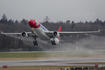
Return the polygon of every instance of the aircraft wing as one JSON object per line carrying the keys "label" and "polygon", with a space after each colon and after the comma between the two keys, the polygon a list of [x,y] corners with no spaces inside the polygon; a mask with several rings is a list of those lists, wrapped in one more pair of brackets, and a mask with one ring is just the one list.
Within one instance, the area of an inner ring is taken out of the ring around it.
{"label": "aircraft wing", "polygon": [[[68,31],[62,32],[64,31],[61,32],[57,32],[61,35],[59,36],[67,36],[76,35],[83,34],[96,33],[100,32],[102,30],[97,30],[99,31]],[[50,37],[53,37],[53,35],[54,31],[46,31],[45,33]],[[51,36],[51,35],[52,35],[52,36]]]}
{"label": "aircraft wing", "polygon": [[[1,34],[13,36],[22,36],[22,33],[5,33],[1,31]],[[31,32],[26,32],[24,33],[28,34],[29,37],[37,36],[35,33]]]}

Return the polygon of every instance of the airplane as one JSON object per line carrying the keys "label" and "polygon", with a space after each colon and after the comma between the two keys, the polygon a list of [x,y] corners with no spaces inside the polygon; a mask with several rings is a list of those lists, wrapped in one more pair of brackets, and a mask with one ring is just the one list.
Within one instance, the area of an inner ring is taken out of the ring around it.
{"label": "airplane", "polygon": [[59,31],[50,31],[41,24],[36,20],[32,19],[31,18],[28,22],[29,26],[30,27],[32,31],[30,32],[15,33],[5,33],[1,31],[1,34],[8,35],[13,35],[27,37],[33,37],[34,39],[33,44],[35,45],[33,46],[38,45],[37,38],[41,38],[40,39],[48,42],[52,44],[53,45],[60,44],[60,37],[65,36],[69,36],[81,34],[95,33],[101,32],[99,31],[101,30],[95,31],[61,31],[62,29],[61,25],[58,30]]}

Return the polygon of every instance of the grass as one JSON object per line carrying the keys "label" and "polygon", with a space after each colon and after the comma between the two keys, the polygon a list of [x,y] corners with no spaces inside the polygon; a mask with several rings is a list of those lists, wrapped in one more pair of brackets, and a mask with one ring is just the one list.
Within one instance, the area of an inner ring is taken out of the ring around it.
{"label": "grass", "polygon": [[40,52],[36,52],[34,53],[0,53],[0,58],[7,58],[16,57],[20,58],[21,56],[21,58],[28,57],[39,57],[39,56],[41,57],[45,56],[45,53]]}
{"label": "grass", "polygon": [[45,52],[41,51],[43,52],[0,52],[0,60],[25,60],[38,59],[44,59],[48,58],[46,59],[51,58],[84,58],[97,57],[105,57],[104,53],[105,55],[105,52],[102,51],[102,52],[97,51],[99,52],[95,51],[96,52],[83,51],[75,51],[61,52]]}
{"label": "grass", "polygon": [[[62,57],[71,56],[75,56],[79,55],[80,57],[81,53],[76,54],[74,53],[70,54],[72,53],[66,52],[31,52],[25,53],[21,52],[23,53],[0,53],[0,58],[20,58],[21,57],[22,58],[29,57],[33,58],[32,57],[36,58],[34,57],[58,57],[56,56]],[[84,55],[83,53],[82,55]]]}

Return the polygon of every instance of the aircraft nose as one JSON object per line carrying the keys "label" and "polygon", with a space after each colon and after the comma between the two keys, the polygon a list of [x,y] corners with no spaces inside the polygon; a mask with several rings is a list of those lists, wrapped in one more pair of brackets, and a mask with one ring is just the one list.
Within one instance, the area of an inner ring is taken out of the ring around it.
{"label": "aircraft nose", "polygon": [[28,23],[31,28],[39,28],[40,27],[40,23],[33,19],[31,19]]}
{"label": "aircraft nose", "polygon": [[33,28],[34,24],[33,26],[33,21],[30,20],[28,23],[31,28]]}
{"label": "aircraft nose", "polygon": [[30,24],[32,24],[32,21],[27,22]]}

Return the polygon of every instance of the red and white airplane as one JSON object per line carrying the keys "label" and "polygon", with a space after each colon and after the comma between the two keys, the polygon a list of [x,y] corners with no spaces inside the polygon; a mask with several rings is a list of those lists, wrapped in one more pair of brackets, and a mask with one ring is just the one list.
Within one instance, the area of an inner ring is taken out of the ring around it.
{"label": "red and white airplane", "polygon": [[52,43],[52,45],[60,44],[59,43],[61,35],[62,36],[68,36],[82,34],[95,33],[100,32],[100,30],[96,31],[74,31],[76,32],[67,31],[63,32],[61,31],[62,27],[60,26],[58,30],[59,31],[50,31],[37,21],[33,19],[31,19],[31,21],[30,19],[28,23],[32,31],[30,32],[14,33],[3,33],[1,30],[1,34],[8,35],[13,35],[27,37],[33,37],[34,39],[33,43],[35,44],[33,45],[38,45],[38,43],[36,39],[36,38],[40,38],[42,40],[46,41],[50,43]]}

